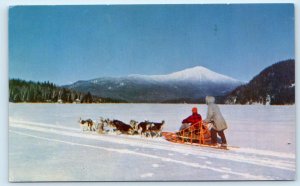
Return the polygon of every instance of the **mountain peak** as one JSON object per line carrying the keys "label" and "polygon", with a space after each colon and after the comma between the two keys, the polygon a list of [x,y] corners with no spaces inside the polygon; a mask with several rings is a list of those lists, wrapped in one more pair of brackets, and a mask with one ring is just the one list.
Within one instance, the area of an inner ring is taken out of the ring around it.
{"label": "mountain peak", "polygon": [[210,70],[202,66],[194,66],[196,67],[191,67],[184,70],[195,71],[197,71]]}
{"label": "mountain peak", "polygon": [[228,82],[235,83],[239,83],[241,82],[235,79],[215,72],[210,70],[209,69],[202,66],[196,66],[194,67],[188,68],[180,71],[171,73],[166,75],[152,75],[148,76],[142,75],[135,76],[135,77],[139,77],[145,79],[150,79],[156,81],[177,81],[200,82],[210,82],[219,83]]}
{"label": "mountain peak", "polygon": [[216,73],[202,66],[196,66],[194,67],[189,68],[176,72],[170,74],[183,74],[183,73],[191,75],[198,75],[196,76],[203,74],[214,73]]}

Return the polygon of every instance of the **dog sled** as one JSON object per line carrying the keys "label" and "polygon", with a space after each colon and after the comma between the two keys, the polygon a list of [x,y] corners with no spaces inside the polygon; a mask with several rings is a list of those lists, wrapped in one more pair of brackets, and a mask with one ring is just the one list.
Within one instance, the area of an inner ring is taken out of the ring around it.
{"label": "dog sled", "polygon": [[215,146],[210,145],[211,143],[211,136],[210,131],[207,125],[205,125],[201,122],[198,122],[193,124],[189,127],[184,129],[177,132],[162,132],[162,136],[168,141],[175,143],[184,144],[194,145],[197,146],[214,148],[219,149],[228,150],[228,148],[227,147]]}

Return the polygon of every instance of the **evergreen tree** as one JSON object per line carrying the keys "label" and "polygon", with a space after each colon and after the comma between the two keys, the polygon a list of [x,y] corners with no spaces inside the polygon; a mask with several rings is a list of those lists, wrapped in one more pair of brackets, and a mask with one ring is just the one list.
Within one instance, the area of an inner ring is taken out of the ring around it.
{"label": "evergreen tree", "polygon": [[108,98],[101,98],[93,95],[89,92],[86,94],[68,89],[59,87],[54,84],[49,82],[50,81],[40,82],[26,81],[19,79],[10,79],[9,82],[9,101],[12,102],[33,102],[31,103],[38,102],[57,102],[61,99],[65,103],[73,103],[78,99],[84,103],[89,103],[98,102],[98,100],[103,100],[103,102],[125,102],[121,100],[116,100]]}

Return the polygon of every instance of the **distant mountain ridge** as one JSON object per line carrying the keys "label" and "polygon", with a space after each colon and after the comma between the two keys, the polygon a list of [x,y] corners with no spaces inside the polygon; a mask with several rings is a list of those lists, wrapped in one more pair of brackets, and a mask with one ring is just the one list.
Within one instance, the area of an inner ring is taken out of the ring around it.
{"label": "distant mountain ridge", "polygon": [[256,103],[265,104],[279,105],[286,104],[295,104],[295,60],[291,59],[290,60],[282,61],[274,64],[266,68],[251,80],[248,84],[242,85],[238,87],[225,97],[225,103],[230,104],[252,104]]}
{"label": "distant mountain ridge", "polygon": [[183,100],[188,99],[188,100],[201,98],[207,95],[212,95],[217,96],[224,95],[243,83],[235,79],[212,71],[202,66],[195,67],[165,75],[142,75],[136,74],[123,77],[105,77],[84,81],[78,81],[70,85],[64,86],[67,88],[83,92],[91,92],[91,94],[103,97],[109,97],[109,98],[125,100],[129,102],[165,102],[169,100]]}

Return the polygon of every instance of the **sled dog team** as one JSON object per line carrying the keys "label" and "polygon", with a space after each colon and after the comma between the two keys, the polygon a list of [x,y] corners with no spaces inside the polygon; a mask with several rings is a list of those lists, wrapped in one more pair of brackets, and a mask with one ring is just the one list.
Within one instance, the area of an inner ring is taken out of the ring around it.
{"label": "sled dog team", "polygon": [[80,126],[83,132],[84,131],[96,131],[100,134],[112,133],[121,134],[126,134],[131,135],[138,134],[142,136],[149,137],[160,137],[161,135],[162,130],[165,123],[164,121],[160,122],[152,122],[148,121],[138,122],[134,120],[131,120],[129,124],[127,124],[119,120],[115,120],[105,119],[101,117],[100,117],[98,122],[94,121],[90,119],[85,120],[79,119]]}

